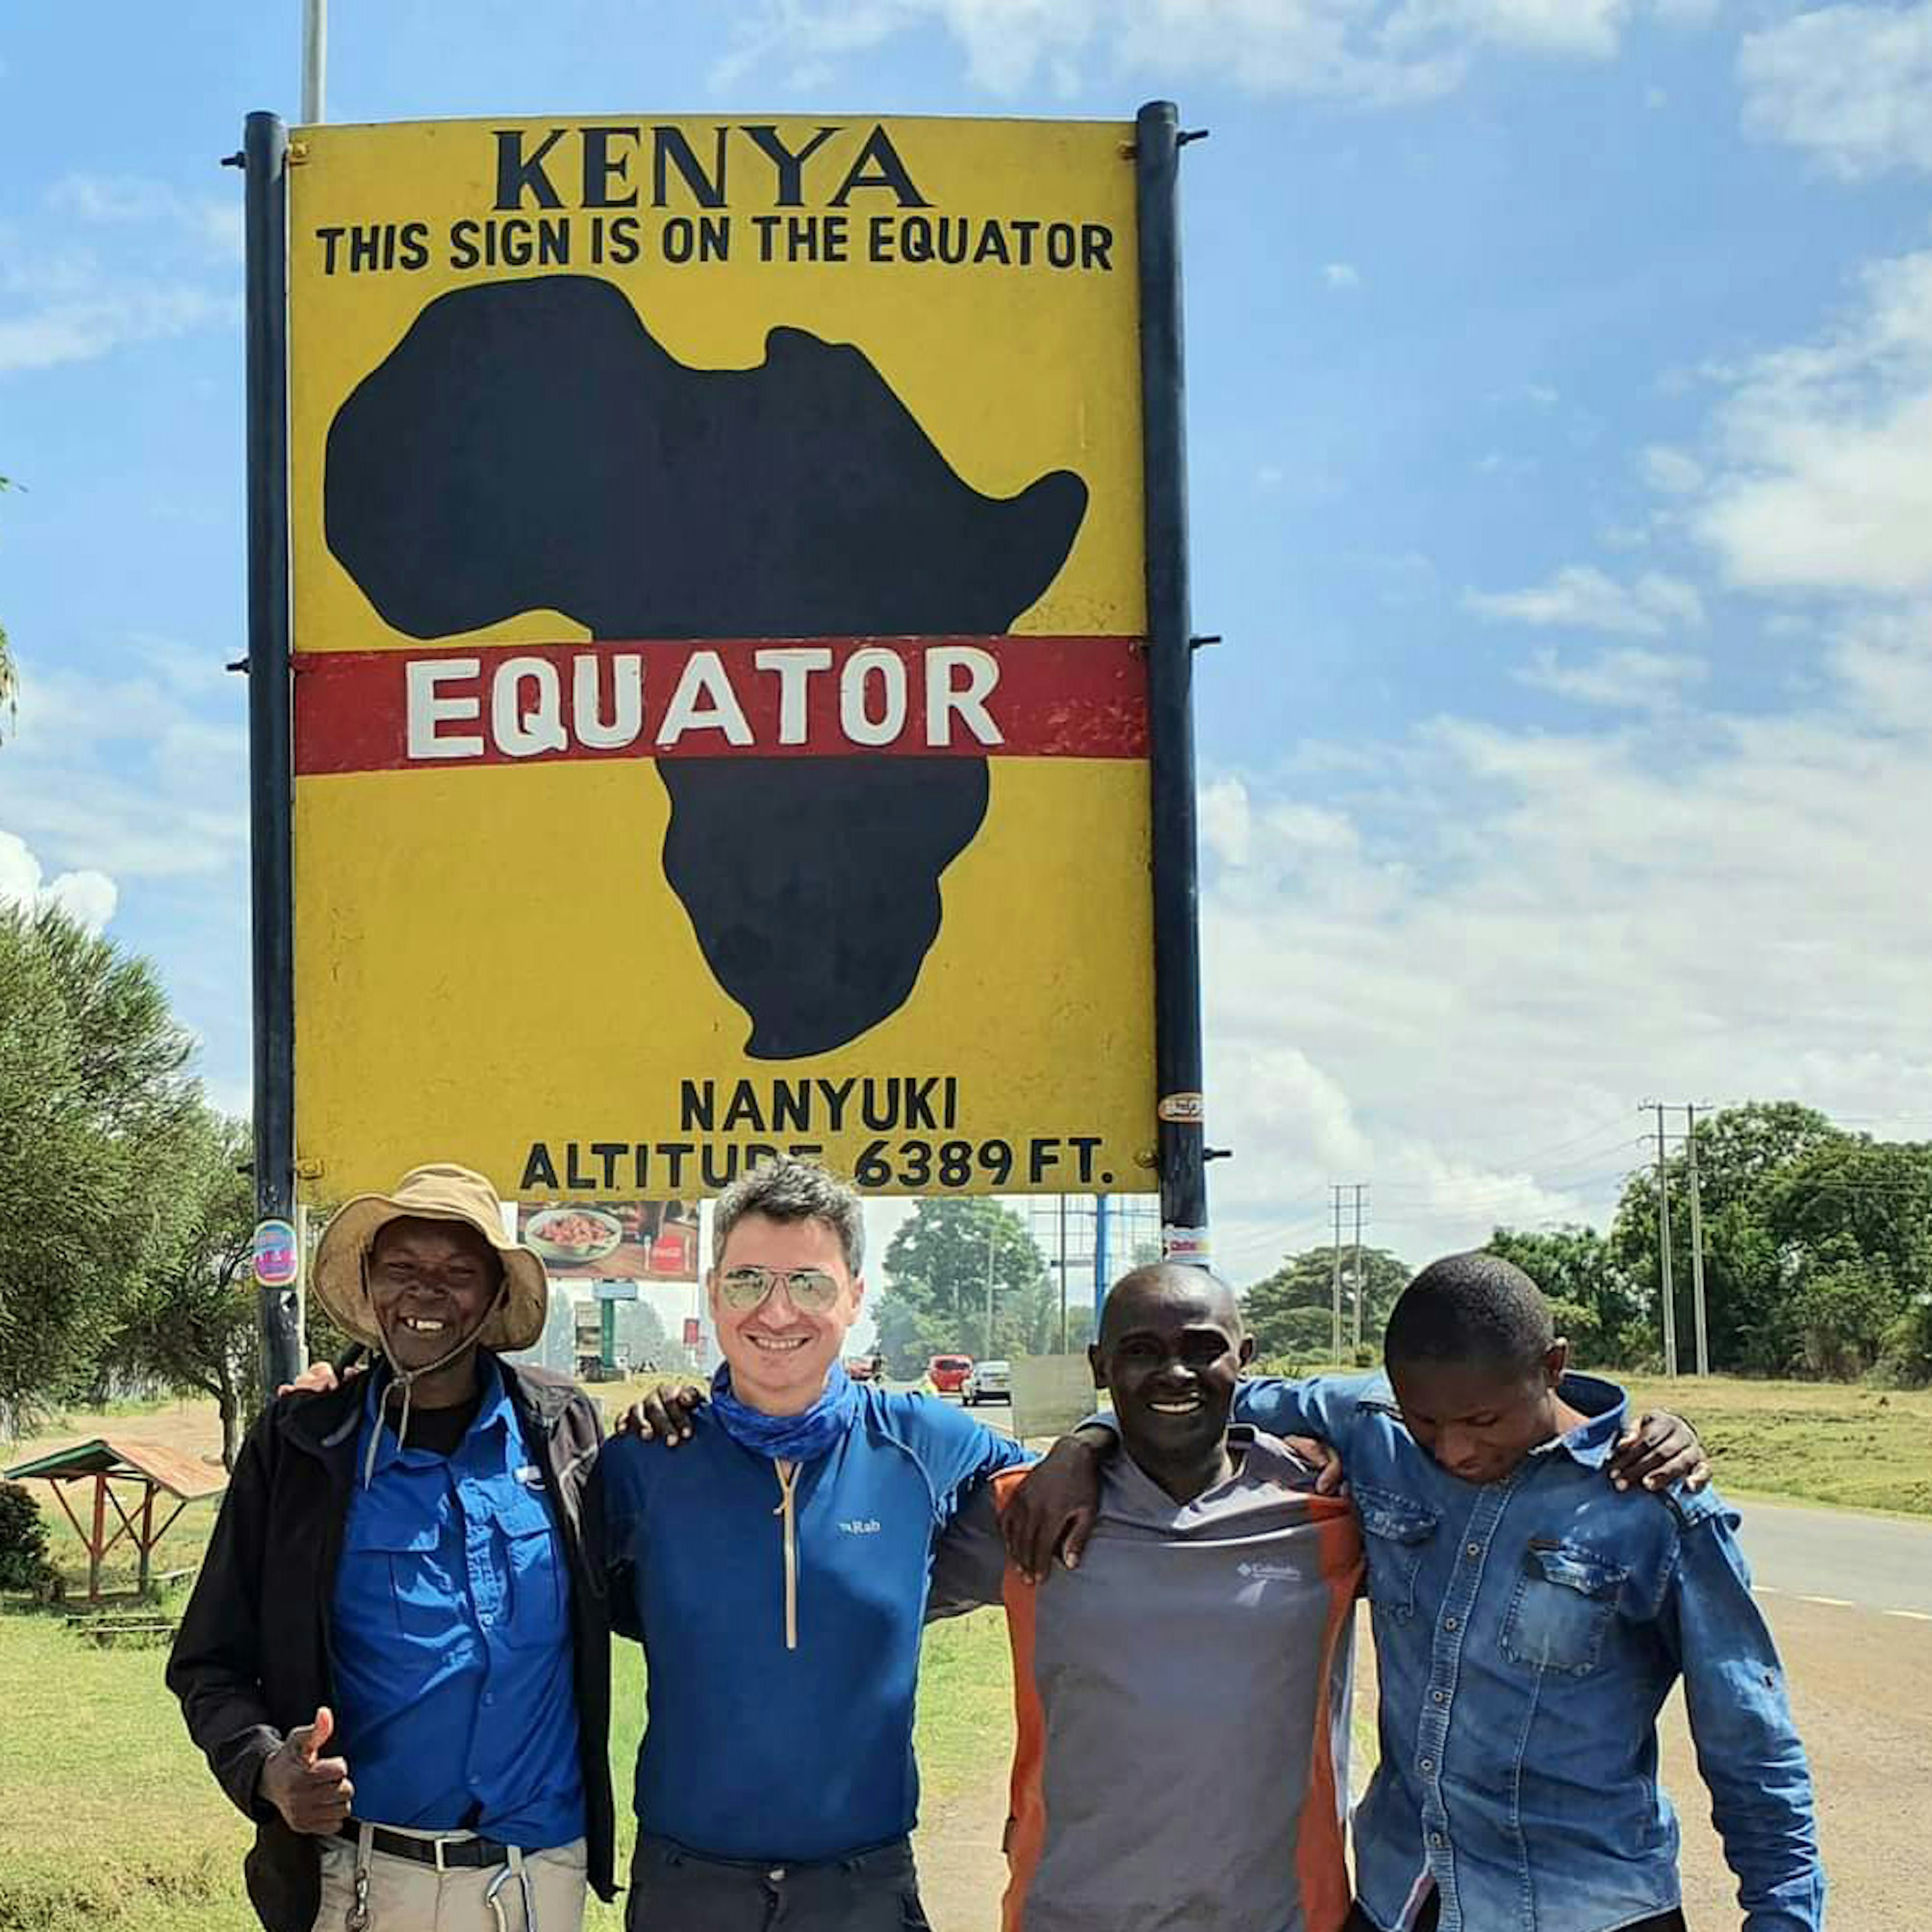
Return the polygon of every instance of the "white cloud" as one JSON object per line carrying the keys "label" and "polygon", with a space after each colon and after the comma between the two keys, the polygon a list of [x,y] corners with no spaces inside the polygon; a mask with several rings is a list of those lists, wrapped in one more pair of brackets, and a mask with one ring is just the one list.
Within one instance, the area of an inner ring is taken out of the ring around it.
{"label": "white cloud", "polygon": [[[46,204],[65,238],[56,244],[14,229],[0,229],[0,376],[94,360],[128,346],[175,338],[208,326],[238,326],[242,308],[230,266],[241,259],[241,218],[238,203],[184,196],[160,183],[141,178],[72,174],[54,184]],[[216,263],[225,272],[220,284],[208,279]]]}
{"label": "white cloud", "polygon": [[1582,703],[1610,708],[1657,712],[1672,708],[1681,700],[1686,686],[1702,680],[1708,668],[1702,660],[1630,646],[1603,650],[1587,660],[1566,659],[1552,649],[1541,649],[1514,674],[1523,684]]}
{"label": "white cloud", "polygon": [[1702,466],[1684,452],[1665,446],[1650,446],[1642,454],[1643,474],[1650,487],[1661,494],[1680,496],[1694,493],[1704,482]]}
{"label": "white cloud", "polygon": [[106,176],[76,172],[59,178],[48,190],[46,201],[50,211],[64,220],[104,227],[130,226],[149,231],[171,230],[204,251],[225,260],[239,262],[244,255],[243,201],[238,193],[221,197],[187,195],[164,183],[147,178],[127,176]]}
{"label": "white cloud", "polygon": [[89,868],[64,872],[48,881],[40,862],[23,839],[8,831],[0,830],[0,904],[34,908],[46,905],[56,906],[91,932],[99,934],[112,919],[118,902],[118,890],[113,880],[101,872]]}
{"label": "white cloud", "polygon": [[[1635,0],[764,0],[712,76],[719,88],[735,87],[754,69],[836,70],[906,33],[937,30],[960,47],[974,84],[1006,96],[1042,81],[1062,94],[1137,76],[1158,77],[1163,86],[1198,74],[1226,80],[1252,93],[1338,97],[1378,105],[1434,98],[1455,89],[1486,50],[1567,58],[1604,58],[1618,52],[1624,28],[1637,10]],[[1659,14],[1679,13],[1688,0],[1650,0]]]}
{"label": "white cloud", "polygon": [[18,729],[0,758],[0,818],[74,867],[101,872],[121,880],[205,878],[238,866],[245,856],[247,745],[238,693],[216,699],[179,647],[138,640],[128,650],[136,663],[123,677],[104,679],[72,672],[41,673],[29,664],[22,674]]}
{"label": "white cloud", "polygon": [[1331,290],[1358,290],[1361,286],[1361,278],[1358,270],[1352,264],[1344,262],[1335,262],[1324,265],[1321,272],[1325,285]]}
{"label": "white cloud", "polygon": [[1700,593],[1688,582],[1660,572],[1646,572],[1627,586],[1592,566],[1569,566],[1561,568],[1545,584],[1514,592],[1466,593],[1464,605],[1478,614],[1494,620],[1653,637],[1703,625],[1704,613]]}
{"label": "white cloud", "polygon": [[14,315],[0,315],[0,374],[92,360],[130,344],[178,336],[202,326],[239,320],[239,303],[190,286],[116,286],[104,281],[97,291],[82,298],[41,303]]}
{"label": "white cloud", "polygon": [[1394,11],[1388,30],[1396,38],[1421,34],[1448,34],[1536,51],[1604,58],[1617,52],[1623,28],[1633,10],[1630,0],[1405,0]]}
{"label": "white cloud", "polygon": [[1858,306],[1815,342],[1774,350],[1719,375],[1728,392],[1717,420],[1724,464],[1694,522],[1733,583],[1751,587],[1912,594],[1932,586],[1932,250],[1882,261],[1863,272]]}
{"label": "white cloud", "polygon": [[1738,59],[1746,128],[1754,136],[1806,148],[1840,178],[1854,182],[1898,169],[1932,171],[1932,3],[1907,5],[1843,4],[1807,11],[1743,38]]}
{"label": "white cloud", "polygon": [[[1213,1172],[1218,1244],[1238,1279],[1253,1279],[1285,1248],[1319,1243],[1330,1180],[1372,1183],[1371,1238],[1415,1260],[1483,1238],[1495,1223],[1604,1219],[1642,1151],[1636,1103],[1652,1094],[1724,1101],[1790,1096],[1860,1118],[1932,1117],[1932,1016],[1920,983],[1932,936],[1932,855],[1903,830],[1932,816],[1932,607],[1846,620],[1820,657],[1820,694],[1797,714],[1762,716],[1679,708],[1654,722],[1639,712],[1618,733],[1525,733],[1452,717],[1370,750],[1372,770],[1238,776],[1248,836],[1228,863],[1226,814],[1208,848],[1203,899],[1211,1138],[1237,1156]],[[1279,862],[1260,828],[1290,806],[1340,824],[1318,865],[1293,853]],[[1210,788],[1225,806],[1236,795],[1224,774]]]}

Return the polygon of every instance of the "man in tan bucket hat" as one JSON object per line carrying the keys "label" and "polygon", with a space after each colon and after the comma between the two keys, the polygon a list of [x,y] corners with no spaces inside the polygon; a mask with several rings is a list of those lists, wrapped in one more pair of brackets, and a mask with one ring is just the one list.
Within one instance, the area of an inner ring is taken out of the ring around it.
{"label": "man in tan bucket hat", "polygon": [[324,1392],[290,1394],[272,1405],[244,1444],[169,1664],[169,1682],[219,1781],[257,1829],[245,1866],[250,1896],[268,1932],[578,1932],[587,1886],[612,1897],[613,1813],[608,1765],[609,1634],[605,1605],[585,1552],[584,1495],[602,1432],[596,1405],[564,1378],[501,1359],[535,1342],[544,1328],[548,1293],[541,1262],[505,1235],[495,1186],[467,1168],[432,1164],[406,1174],[392,1194],[354,1198],[332,1216],[319,1248],[312,1286],[332,1322],[377,1354],[376,1370]]}

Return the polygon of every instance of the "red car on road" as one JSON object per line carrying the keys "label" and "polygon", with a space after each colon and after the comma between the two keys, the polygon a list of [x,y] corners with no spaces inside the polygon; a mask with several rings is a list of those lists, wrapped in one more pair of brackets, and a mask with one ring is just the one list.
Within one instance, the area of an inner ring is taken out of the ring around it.
{"label": "red car on road", "polygon": [[929,1359],[928,1376],[936,1390],[941,1394],[961,1394],[966,1378],[973,1367],[973,1358],[963,1354],[935,1354]]}

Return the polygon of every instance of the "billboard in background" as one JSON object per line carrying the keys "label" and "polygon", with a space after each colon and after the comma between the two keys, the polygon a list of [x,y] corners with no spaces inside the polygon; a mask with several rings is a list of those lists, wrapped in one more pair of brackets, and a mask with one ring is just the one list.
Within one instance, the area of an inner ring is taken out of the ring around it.
{"label": "billboard in background", "polygon": [[695,1282],[700,1274],[696,1203],[673,1201],[570,1202],[518,1207],[518,1238],[539,1256],[553,1280]]}
{"label": "billboard in background", "polygon": [[290,512],[294,652],[296,1161],[309,1197],[343,1199],[436,1154],[489,1173],[506,1198],[586,1204],[712,1195],[763,1152],[807,1150],[886,1193],[1094,1192],[1145,1185],[1156,1138],[1138,300],[1132,128],[1126,124],[854,118],[465,122],[298,129],[289,166]]}

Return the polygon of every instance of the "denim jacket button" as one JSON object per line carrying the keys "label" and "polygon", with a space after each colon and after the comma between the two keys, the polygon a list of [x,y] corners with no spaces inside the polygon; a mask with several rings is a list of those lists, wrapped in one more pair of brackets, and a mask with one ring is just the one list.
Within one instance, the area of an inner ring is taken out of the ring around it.
{"label": "denim jacket button", "polygon": [[1446,1631],[1454,1632],[1460,1628],[1458,1618],[1450,1615],[1444,1619],[1444,1628]]}
{"label": "denim jacket button", "polygon": [[1466,1555],[1472,1559],[1478,1557],[1481,1552],[1480,1545],[1474,1542],[1471,1542],[1466,1546]]}
{"label": "denim jacket button", "polygon": [[1447,1694],[1438,1690],[1431,1692],[1432,1702],[1438,1706],[1447,1702]]}

